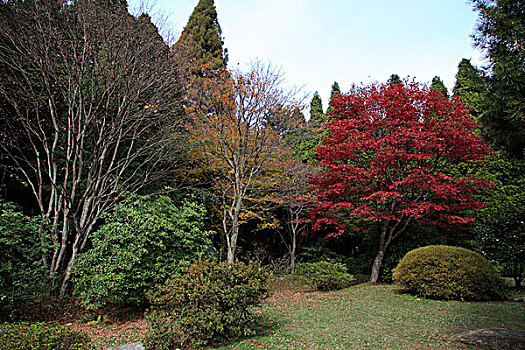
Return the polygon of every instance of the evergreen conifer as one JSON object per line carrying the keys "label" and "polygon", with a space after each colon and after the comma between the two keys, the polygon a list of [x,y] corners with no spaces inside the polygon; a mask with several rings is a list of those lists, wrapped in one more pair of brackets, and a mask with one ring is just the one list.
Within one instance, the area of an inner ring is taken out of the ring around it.
{"label": "evergreen conifer", "polygon": [[487,136],[496,148],[504,150],[514,157],[525,159],[525,49],[525,2],[518,0],[472,0],[472,4],[479,15],[477,30],[473,37],[478,48],[485,50],[489,63],[487,70],[487,91],[484,97],[485,106],[480,118]]}
{"label": "evergreen conifer", "polygon": [[214,0],[200,0],[198,4],[195,8],[175,47],[176,51],[181,55],[183,61],[191,74],[199,76],[204,76],[206,71],[210,71],[226,68],[228,56],[227,50],[223,48],[224,42],[222,36],[222,31],[218,19],[216,9],[214,4]]}
{"label": "evergreen conifer", "polygon": [[399,84],[400,83],[400,79],[399,75],[395,74],[392,74],[389,79],[388,82],[391,86],[395,86]]}
{"label": "evergreen conifer", "polygon": [[432,82],[431,87],[437,91],[442,93],[444,97],[448,98],[448,91],[443,82],[439,76],[435,76],[432,80]]}
{"label": "evergreen conifer", "polygon": [[482,112],[483,96],[482,96],[485,89],[485,86],[480,75],[480,72],[471,64],[470,60],[463,58],[458,65],[458,71],[456,75],[456,81],[453,90],[453,97],[458,98],[469,108],[471,113],[476,119],[480,114]]}
{"label": "evergreen conifer", "polygon": [[323,111],[322,100],[318,93],[319,92],[315,92],[310,104],[310,119],[309,123],[312,124],[312,123],[321,124],[324,122],[325,118],[324,112]]}
{"label": "evergreen conifer", "polygon": [[341,94],[341,91],[337,81],[335,81],[332,86],[331,94],[330,99],[327,110],[326,115],[329,116],[329,112],[333,110],[332,103],[334,99],[337,95]]}

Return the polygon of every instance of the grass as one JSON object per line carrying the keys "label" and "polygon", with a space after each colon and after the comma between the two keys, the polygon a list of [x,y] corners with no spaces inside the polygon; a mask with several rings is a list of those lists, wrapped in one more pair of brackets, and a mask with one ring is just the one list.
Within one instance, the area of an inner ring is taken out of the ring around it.
{"label": "grass", "polygon": [[[512,302],[464,302],[428,300],[398,293],[393,285],[380,285],[362,284],[343,290],[323,293],[309,289],[293,278],[273,279],[271,287],[273,291],[270,297],[257,312],[261,320],[255,337],[228,343],[218,349],[225,350],[262,349],[462,349],[471,348],[454,340],[454,335],[481,328],[498,328],[525,329],[525,304]],[[127,343],[141,341],[146,329],[145,320],[134,320],[119,324],[90,326],[80,325],[72,325],[76,328],[86,330],[94,340],[97,348],[102,349]]]}
{"label": "grass", "polygon": [[265,327],[257,337],[230,344],[219,349],[231,349],[468,349],[468,347],[454,340],[455,335],[471,330],[483,328],[500,328],[525,329],[525,308],[523,304],[508,302],[481,302],[477,303],[427,300],[408,295],[399,294],[394,286],[362,284],[344,290],[326,293],[302,290],[297,286],[291,289],[281,288],[265,303],[260,312],[265,321]]}

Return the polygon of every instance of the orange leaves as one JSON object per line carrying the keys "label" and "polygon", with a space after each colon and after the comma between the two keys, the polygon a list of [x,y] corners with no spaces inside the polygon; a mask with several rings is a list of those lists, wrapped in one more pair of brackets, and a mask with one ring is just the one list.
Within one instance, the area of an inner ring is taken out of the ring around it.
{"label": "orange leaves", "polygon": [[[193,145],[195,157],[202,166],[203,174],[208,175],[221,199],[225,223],[224,227],[230,251],[234,252],[236,239],[239,224],[260,215],[260,211],[277,186],[279,179],[285,172],[287,160],[291,158],[293,153],[285,138],[293,123],[298,106],[292,98],[279,87],[281,81],[279,73],[263,65],[255,64],[249,73],[218,71],[207,77],[195,78],[187,95],[186,110],[191,117],[191,121],[187,127],[190,133],[190,141]],[[228,259],[234,259],[229,252]]]}

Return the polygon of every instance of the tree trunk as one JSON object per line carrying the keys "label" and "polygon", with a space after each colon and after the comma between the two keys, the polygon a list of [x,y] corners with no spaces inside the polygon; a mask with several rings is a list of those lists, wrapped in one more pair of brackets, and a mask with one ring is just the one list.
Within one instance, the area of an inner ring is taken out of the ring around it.
{"label": "tree trunk", "polygon": [[[378,254],[377,254],[373,264],[371,273],[370,282],[375,283],[378,281],[382,266],[385,252],[391,240],[390,238],[391,236],[387,238],[387,230],[388,226],[387,223],[381,223],[380,232],[380,237],[379,241]],[[392,230],[389,231],[392,233]]]}
{"label": "tree trunk", "polygon": [[384,255],[384,251],[381,247],[374,261],[372,268],[372,271],[370,279],[370,282],[375,283],[377,283],[381,269],[383,261]]}
{"label": "tree trunk", "polygon": [[297,240],[295,232],[294,233],[292,237],[292,245],[290,253],[290,273],[292,273],[292,275],[295,271],[296,253],[296,244]]}
{"label": "tree trunk", "polygon": [[235,256],[236,246],[238,234],[238,225],[233,225],[231,234],[226,236],[227,246],[227,260],[229,264],[233,264],[235,261]]}

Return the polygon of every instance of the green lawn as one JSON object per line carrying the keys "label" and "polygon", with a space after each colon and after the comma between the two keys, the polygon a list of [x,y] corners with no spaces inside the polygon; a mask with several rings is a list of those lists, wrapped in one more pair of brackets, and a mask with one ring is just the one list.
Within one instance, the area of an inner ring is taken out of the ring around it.
{"label": "green lawn", "polygon": [[340,291],[322,293],[305,289],[298,285],[290,286],[290,280],[278,280],[272,287],[276,290],[259,311],[264,325],[259,331],[259,335],[245,340],[229,344],[219,349],[229,349],[466,349],[470,348],[452,339],[455,335],[469,330],[500,327],[516,329],[525,329],[525,307],[524,303],[506,302],[475,302],[435,301],[399,294],[394,286],[362,284]]}

